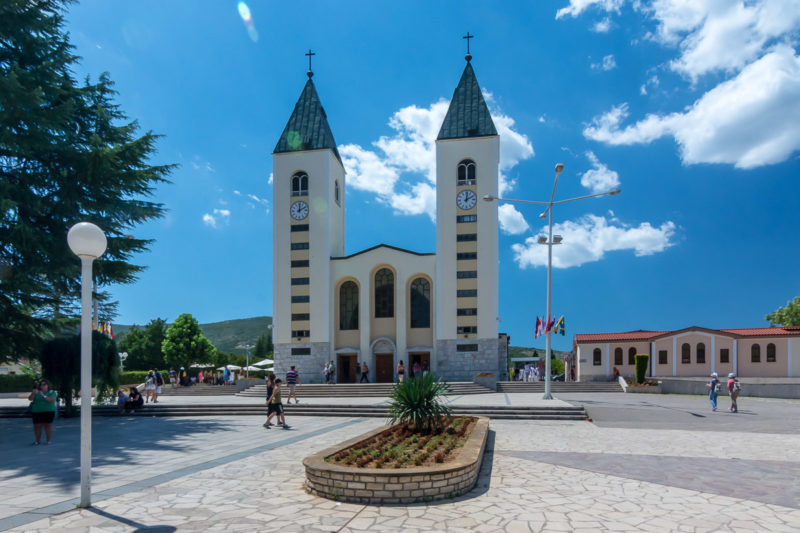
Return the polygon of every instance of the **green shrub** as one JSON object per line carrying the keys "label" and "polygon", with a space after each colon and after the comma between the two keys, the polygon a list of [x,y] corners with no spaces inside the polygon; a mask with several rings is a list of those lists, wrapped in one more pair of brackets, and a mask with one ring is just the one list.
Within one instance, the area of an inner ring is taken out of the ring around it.
{"label": "green shrub", "polygon": [[442,401],[448,386],[430,373],[429,373],[419,377],[407,378],[402,382],[394,385],[390,399],[389,418],[394,423],[410,424],[416,432],[429,432],[439,426],[443,417],[450,415],[450,408]]}
{"label": "green shrub", "polygon": [[557,359],[551,359],[551,376],[560,374],[564,373],[565,365],[563,360]]}
{"label": "green shrub", "polygon": [[[127,371],[120,373],[119,382],[122,385],[138,385],[144,382],[147,375],[149,371]],[[162,377],[164,378],[165,384],[169,382],[168,372],[166,373],[162,372]]]}
{"label": "green shrub", "polygon": [[22,374],[5,374],[0,376],[0,393],[30,392],[36,382],[32,377]]}
{"label": "green shrub", "polygon": [[635,354],[635,370],[636,382],[640,384],[644,383],[647,369],[648,365],[649,355],[647,354]]}

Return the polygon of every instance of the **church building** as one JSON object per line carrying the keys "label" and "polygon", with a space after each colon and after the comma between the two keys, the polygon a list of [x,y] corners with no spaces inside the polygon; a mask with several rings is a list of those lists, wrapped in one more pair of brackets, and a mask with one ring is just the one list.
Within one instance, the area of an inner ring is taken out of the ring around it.
{"label": "church building", "polygon": [[392,382],[399,362],[405,363],[406,375],[413,375],[414,363],[448,381],[471,381],[480,373],[492,373],[500,380],[506,366],[507,336],[498,333],[498,203],[482,201],[485,195],[498,196],[499,137],[467,54],[467,62],[436,140],[436,253],[412,251],[385,244],[345,255],[346,173],[309,68],[308,78],[273,153],[273,331],[275,370],[280,376],[294,364],[304,383],[321,382],[324,363],[334,360],[338,382],[356,382],[357,366],[367,363],[369,382]]}

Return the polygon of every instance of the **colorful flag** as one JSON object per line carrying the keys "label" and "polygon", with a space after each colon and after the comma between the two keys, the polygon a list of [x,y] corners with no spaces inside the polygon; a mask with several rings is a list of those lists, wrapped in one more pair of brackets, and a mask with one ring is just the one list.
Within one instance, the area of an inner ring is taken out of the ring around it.
{"label": "colorful flag", "polygon": [[112,325],[109,321],[109,323],[107,323],[107,333],[111,339],[114,339]]}
{"label": "colorful flag", "polygon": [[540,334],[541,327],[542,321],[537,315],[536,320],[535,331],[534,335],[534,339],[538,338]]}
{"label": "colorful flag", "polygon": [[103,333],[104,331],[104,327],[102,322],[100,322],[97,324],[97,328],[98,332]]}
{"label": "colorful flag", "polygon": [[560,328],[559,333],[563,336],[565,336],[565,319],[563,315],[562,316],[560,319]]}

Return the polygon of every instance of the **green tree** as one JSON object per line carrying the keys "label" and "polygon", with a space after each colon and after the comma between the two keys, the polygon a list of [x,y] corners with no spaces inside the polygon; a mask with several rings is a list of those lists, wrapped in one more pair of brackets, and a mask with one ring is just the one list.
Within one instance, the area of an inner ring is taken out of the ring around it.
{"label": "green tree", "polygon": [[267,333],[267,339],[266,344],[267,354],[272,355],[274,352],[274,346],[273,341],[272,330],[270,329]]}
{"label": "green tree", "polygon": [[[65,234],[76,221],[92,221],[103,229],[109,241],[106,253],[93,266],[97,286],[133,282],[143,267],[129,262],[133,255],[147,250],[151,241],[130,236],[135,225],[164,215],[163,205],[147,200],[172,171],[173,165],[149,165],[158,137],[150,131],[139,136],[137,122],[130,121],[114,101],[113,83],[105,73],[96,81],[76,81],[72,74],[78,62],[63,26],[67,0],[5,0],[0,3],[0,347],[0,358],[38,355],[42,343],[68,326],[77,324],[81,265],[68,248]],[[96,296],[101,303],[101,320],[112,318],[116,305],[103,290]]]}
{"label": "green tree", "polygon": [[791,301],[787,302],[787,306],[778,309],[764,317],[770,322],[770,326],[800,326],[800,297],[796,297]]}
{"label": "green tree", "polygon": [[[80,347],[80,334],[71,336],[55,338],[44,344],[40,356],[42,367],[42,376],[49,381],[65,403],[65,416],[70,416],[75,412],[71,400],[80,393],[80,368],[81,364]],[[112,397],[114,391],[118,388],[119,362],[117,347],[115,341],[103,334],[93,330],[92,335],[92,383],[97,389],[97,402],[100,403],[105,399]]]}
{"label": "green tree", "polygon": [[203,335],[198,322],[190,313],[183,313],[175,321],[167,330],[162,346],[166,365],[176,368],[183,367],[188,369],[191,364],[197,363],[201,364],[214,362],[216,350],[209,340]]}
{"label": "green tree", "polygon": [[125,369],[130,370],[148,370],[154,368],[160,369],[166,367],[162,347],[168,326],[166,320],[158,318],[150,321],[143,329],[134,325],[119,343],[120,352],[128,352],[128,357],[125,362]]}
{"label": "green tree", "polygon": [[256,361],[261,360],[271,355],[272,351],[270,347],[271,347],[271,333],[268,332],[267,334],[262,334],[257,340],[254,348],[252,354]]}

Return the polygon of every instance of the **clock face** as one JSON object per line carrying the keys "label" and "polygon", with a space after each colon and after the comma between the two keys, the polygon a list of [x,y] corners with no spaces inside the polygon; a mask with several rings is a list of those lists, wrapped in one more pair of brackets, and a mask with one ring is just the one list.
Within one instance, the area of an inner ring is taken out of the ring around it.
{"label": "clock face", "polygon": [[291,205],[290,213],[293,219],[298,220],[302,220],[306,218],[309,213],[309,208],[307,203],[303,201],[297,201]]}
{"label": "clock face", "polygon": [[476,194],[472,191],[467,189],[468,190],[462,190],[457,196],[456,201],[459,208],[463,210],[468,210],[473,208],[477,202],[477,198]]}

